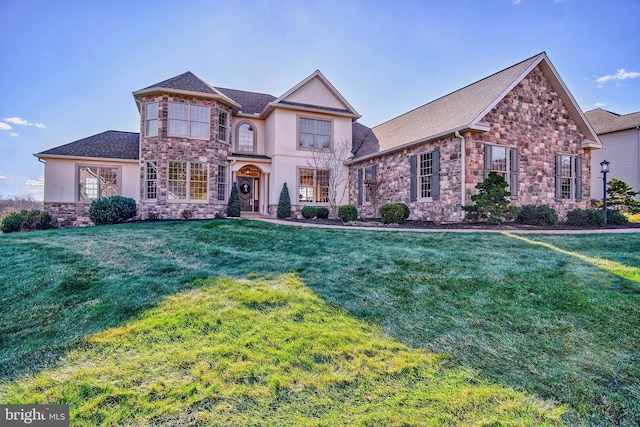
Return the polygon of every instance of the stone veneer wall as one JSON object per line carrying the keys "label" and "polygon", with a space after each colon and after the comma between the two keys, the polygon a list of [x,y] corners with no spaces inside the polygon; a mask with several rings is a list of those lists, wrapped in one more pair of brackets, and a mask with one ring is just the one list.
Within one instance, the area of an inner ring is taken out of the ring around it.
{"label": "stone veneer wall", "polygon": [[[491,127],[489,132],[467,132],[463,135],[466,141],[465,162],[465,204],[473,204],[470,196],[477,193],[476,185],[484,180],[484,146],[488,144],[519,148],[519,190],[516,198],[512,198],[512,204],[519,206],[530,204],[538,205],[545,204],[552,206],[561,218],[565,218],[568,211],[578,208],[590,208],[590,151],[580,148],[584,138],[559,96],[553,89],[539,68],[535,68],[485,116],[483,122]],[[407,203],[411,210],[410,219],[428,220],[437,222],[458,221],[464,216],[461,209],[460,154],[460,140],[451,136],[354,164],[350,168],[349,198],[352,204],[356,205],[358,192],[357,174],[359,169],[373,164],[377,165],[377,175],[386,177],[382,190],[382,201],[378,204],[397,202]],[[438,200],[427,199],[410,202],[410,156],[431,151],[440,146],[440,196]],[[555,154],[564,154],[583,157],[583,200],[579,202],[566,200],[557,203],[555,196]],[[360,217],[378,217],[372,206],[367,204],[358,207]]]}
{"label": "stone veneer wall", "polygon": [[52,227],[72,227],[93,225],[93,222],[89,218],[89,203],[82,203],[76,202],[64,203],[46,202],[44,205],[44,210],[50,214],[52,218]]}
{"label": "stone veneer wall", "polygon": [[[230,138],[232,114],[229,108],[216,102],[215,100],[165,94],[165,95],[141,97],[141,136],[140,173],[141,191],[139,209],[141,219],[146,219],[151,215],[158,215],[159,219],[180,219],[183,211],[190,211],[194,219],[212,218],[226,215],[227,201],[217,201],[218,165],[227,166],[227,193],[230,193],[231,185],[227,159],[230,149],[230,142],[218,141],[218,110],[222,109],[228,112],[228,138]],[[208,180],[208,189],[209,197],[207,201],[169,201],[168,196],[168,161],[183,161],[205,163],[209,165]],[[168,102],[187,103],[210,107],[210,138],[207,140],[168,136]],[[145,200],[145,173],[146,161],[158,161],[158,200]],[[158,102],[158,137],[144,137],[146,110],[147,102]]]}

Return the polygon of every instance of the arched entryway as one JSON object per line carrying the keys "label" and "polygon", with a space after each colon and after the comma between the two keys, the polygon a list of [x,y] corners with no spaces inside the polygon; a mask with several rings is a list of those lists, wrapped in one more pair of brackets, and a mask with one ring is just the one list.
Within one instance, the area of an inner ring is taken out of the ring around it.
{"label": "arched entryway", "polygon": [[260,212],[260,179],[261,171],[256,166],[250,165],[242,167],[236,174],[236,180],[238,187],[238,191],[241,207],[241,211],[248,212]]}

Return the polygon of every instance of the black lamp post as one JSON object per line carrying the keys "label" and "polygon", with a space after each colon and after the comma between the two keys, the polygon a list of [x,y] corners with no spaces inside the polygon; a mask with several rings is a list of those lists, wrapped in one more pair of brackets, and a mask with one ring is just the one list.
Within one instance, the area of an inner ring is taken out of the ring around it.
{"label": "black lamp post", "polygon": [[607,225],[607,186],[606,188],[607,180],[607,174],[609,171],[609,162],[606,160],[604,160],[600,163],[601,167],[601,172],[603,175],[603,198],[604,220],[604,225]]}

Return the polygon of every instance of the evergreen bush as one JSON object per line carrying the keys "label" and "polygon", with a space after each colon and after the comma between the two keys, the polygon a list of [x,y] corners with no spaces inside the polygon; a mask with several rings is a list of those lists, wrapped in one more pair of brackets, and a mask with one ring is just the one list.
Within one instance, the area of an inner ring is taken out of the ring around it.
{"label": "evergreen bush", "polygon": [[398,203],[398,205],[402,208],[403,212],[403,216],[402,220],[406,220],[409,218],[410,214],[410,209],[407,204],[402,203]]}
{"label": "evergreen bush", "polygon": [[327,219],[329,216],[329,209],[325,207],[316,207],[316,214],[317,218],[322,219]]}
{"label": "evergreen bush", "polygon": [[392,203],[390,204],[384,204],[379,208],[379,212],[384,223],[387,224],[397,224],[403,219],[405,211],[401,205],[396,203]]}
{"label": "evergreen bush", "polygon": [[229,198],[227,206],[227,217],[240,217],[241,211],[241,206],[238,191],[237,184],[235,181],[232,186],[231,192]]}
{"label": "evergreen bush", "polygon": [[519,213],[515,218],[515,223],[538,226],[555,226],[558,222],[558,216],[556,211],[551,207],[547,205],[526,205],[521,208]]}
{"label": "evergreen bush", "polygon": [[478,194],[471,196],[471,200],[477,205],[475,209],[466,206],[462,208],[468,212],[467,217],[470,219],[477,211],[477,218],[486,219],[486,223],[497,225],[502,224],[503,220],[511,215],[510,202],[509,196],[511,196],[510,192],[506,190],[508,184],[504,177],[492,170],[482,182],[477,184],[476,188],[480,190]]}
{"label": "evergreen bush", "polygon": [[124,222],[136,216],[137,212],[136,203],[134,199],[122,196],[112,196],[110,197],[97,199],[92,201],[89,210],[89,219],[96,225],[116,224]]}
{"label": "evergreen bush", "polygon": [[607,224],[614,225],[626,225],[629,221],[627,217],[621,211],[614,209],[607,209]]}
{"label": "evergreen bush", "polygon": [[343,205],[338,208],[338,218],[345,222],[351,222],[356,220],[358,216],[358,212],[356,206],[352,205]]}
{"label": "evergreen bush", "polygon": [[571,226],[586,227],[602,227],[604,224],[604,214],[601,210],[585,209],[580,209],[579,208],[568,212],[566,224]]}
{"label": "evergreen bush", "polygon": [[316,217],[317,213],[316,211],[316,207],[310,206],[304,206],[301,210],[301,212],[302,216],[306,219],[311,219],[315,217]]}
{"label": "evergreen bush", "polygon": [[3,220],[0,228],[3,233],[7,233],[24,231],[43,230],[51,228],[51,216],[46,212],[38,210],[22,210],[22,211],[9,214]]}
{"label": "evergreen bush", "polygon": [[277,209],[277,218],[283,219],[291,216],[291,203],[288,189],[286,183],[284,183],[283,187],[280,194],[279,201]]}

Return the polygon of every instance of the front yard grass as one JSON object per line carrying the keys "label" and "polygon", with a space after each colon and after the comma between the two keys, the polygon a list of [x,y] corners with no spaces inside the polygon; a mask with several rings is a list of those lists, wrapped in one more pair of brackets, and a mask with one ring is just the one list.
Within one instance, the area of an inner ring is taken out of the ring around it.
{"label": "front yard grass", "polygon": [[[0,402],[28,396],[72,401],[79,423],[106,422],[102,411],[81,409],[90,403],[130,416],[140,414],[137,422],[222,424],[204,418],[218,405],[226,405],[231,425],[242,408],[262,408],[243,420],[266,424],[282,424],[283,407],[301,420],[328,420],[338,424],[378,425],[395,424],[421,425],[421,419],[444,423],[476,423],[496,421],[530,425],[555,422],[559,411],[566,409],[562,421],[568,424],[636,425],[640,414],[640,234],[538,235],[522,240],[509,235],[305,229],[245,221],[216,221],[136,224],[0,236],[0,287],[3,309],[0,313]],[[272,354],[288,347],[282,332],[266,334],[262,305],[247,306],[231,290],[245,288],[257,298],[270,287],[298,297],[336,324],[286,317],[287,310],[276,304],[264,312],[292,328],[296,350],[285,357],[289,363],[298,358],[310,377],[316,366],[352,379],[353,358],[362,357],[362,381],[338,381],[323,389],[322,382],[307,382],[309,394],[300,394],[293,377],[305,378],[302,371],[281,370],[284,362]],[[215,333],[203,326],[206,319],[230,319],[233,306],[252,311],[238,314],[243,331],[228,330],[226,357],[217,356]],[[358,340],[340,335],[331,339],[336,348],[352,348],[351,356],[313,359],[313,337],[335,329],[360,334]],[[443,410],[422,392],[422,377],[455,401],[466,393],[497,397],[467,400],[478,411],[454,406]],[[391,376],[380,363],[398,358],[420,365]],[[174,328],[166,323],[181,306],[194,308],[190,320]],[[175,354],[176,362],[142,363],[155,344],[159,354]],[[170,344],[187,346],[185,356],[173,347],[163,347],[161,336],[177,337]],[[114,366],[128,362],[136,373],[120,378]],[[172,399],[164,413],[152,404],[157,395]],[[377,342],[379,350],[361,353],[363,342]],[[82,369],[99,373],[95,385]],[[255,345],[254,359],[240,358]],[[312,303],[306,285],[321,298]],[[181,359],[191,361],[178,369],[170,367]],[[156,366],[163,386],[154,386]],[[202,359],[221,366],[197,366]],[[456,377],[451,390],[442,381]],[[328,401],[335,401],[335,413],[327,410]],[[297,402],[313,412],[293,406]]]}

